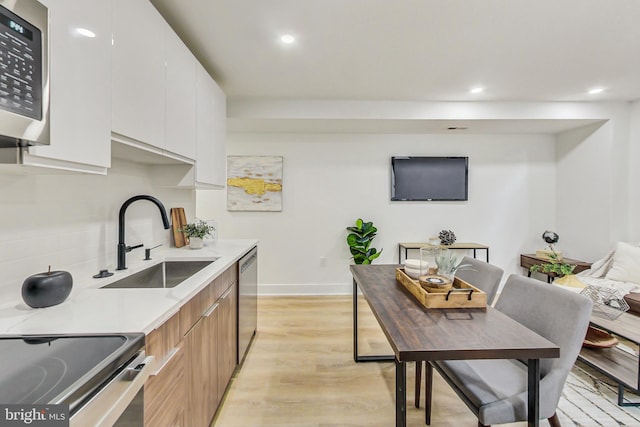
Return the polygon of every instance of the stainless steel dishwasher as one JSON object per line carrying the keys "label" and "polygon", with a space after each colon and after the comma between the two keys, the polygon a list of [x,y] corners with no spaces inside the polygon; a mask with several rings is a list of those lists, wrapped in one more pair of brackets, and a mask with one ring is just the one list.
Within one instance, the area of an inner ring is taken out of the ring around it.
{"label": "stainless steel dishwasher", "polygon": [[238,265],[239,270],[238,325],[238,363],[242,362],[246,354],[248,348],[257,328],[257,279],[258,257],[257,247],[255,247],[241,258]]}

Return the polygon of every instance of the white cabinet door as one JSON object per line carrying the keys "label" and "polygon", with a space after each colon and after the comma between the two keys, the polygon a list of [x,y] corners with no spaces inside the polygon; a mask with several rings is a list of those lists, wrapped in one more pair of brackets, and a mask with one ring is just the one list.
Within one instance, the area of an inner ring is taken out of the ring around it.
{"label": "white cabinet door", "polygon": [[196,68],[197,60],[171,28],[167,24],[166,32],[166,150],[173,153],[178,154],[193,160],[196,156]]}
{"label": "white cabinet door", "polygon": [[224,93],[201,65],[198,65],[197,80],[197,94],[198,106],[196,174],[196,185],[201,184],[219,186],[224,186],[226,182],[226,97]]}
{"label": "white cabinet door", "polygon": [[214,88],[214,104],[213,127],[213,146],[211,164],[213,169],[210,174],[210,180],[206,183],[222,186],[226,186],[226,96],[222,89],[213,80]]}
{"label": "white cabinet door", "polygon": [[113,73],[112,88],[113,92],[112,115],[112,128],[114,132],[161,149],[165,148],[165,29],[167,25],[161,16],[148,0],[114,0],[113,42]]}
{"label": "white cabinet door", "polygon": [[[50,110],[51,146],[30,147],[24,163],[95,173],[105,173],[110,164],[111,100],[111,2],[100,0],[40,0],[49,8],[50,20]],[[77,31],[81,28],[92,32],[96,37],[83,36]]]}

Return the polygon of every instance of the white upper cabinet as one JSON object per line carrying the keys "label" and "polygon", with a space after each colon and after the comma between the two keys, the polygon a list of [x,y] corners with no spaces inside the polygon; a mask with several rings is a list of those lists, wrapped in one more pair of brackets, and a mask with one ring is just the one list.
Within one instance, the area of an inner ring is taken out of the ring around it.
{"label": "white upper cabinet", "polygon": [[[111,99],[111,2],[100,0],[39,0],[49,8],[50,44],[50,118],[51,146],[30,147],[24,159],[25,164],[104,174],[110,165]],[[80,28],[92,32],[81,35]]]}
{"label": "white upper cabinet", "polygon": [[202,66],[198,63],[197,70],[197,147],[196,170],[196,185],[213,186],[225,186],[226,182],[226,97],[224,93]]}
{"label": "white upper cabinet", "polygon": [[196,159],[196,70],[197,60],[171,28],[167,24],[166,29],[166,142],[165,150],[192,159]]}
{"label": "white upper cabinet", "polygon": [[212,119],[213,123],[213,141],[212,158],[206,163],[214,169],[208,175],[207,181],[201,180],[206,183],[224,187],[226,184],[226,107],[226,96],[222,89],[212,80],[214,87],[214,115]]}
{"label": "white upper cabinet", "polygon": [[165,147],[165,36],[167,24],[161,16],[148,0],[114,0],[113,28],[112,131],[148,145],[162,149]]}

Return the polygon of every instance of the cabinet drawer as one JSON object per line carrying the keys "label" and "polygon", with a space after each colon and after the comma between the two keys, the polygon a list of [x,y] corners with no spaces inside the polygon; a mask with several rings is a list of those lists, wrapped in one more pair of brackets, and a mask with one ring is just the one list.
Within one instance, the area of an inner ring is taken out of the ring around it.
{"label": "cabinet drawer", "polygon": [[181,336],[184,336],[197,322],[207,309],[208,310],[237,279],[237,262],[222,273],[205,288],[184,305],[180,308],[180,330]]}
{"label": "cabinet drawer", "polygon": [[225,272],[224,272],[214,280],[214,301],[219,299],[232,284],[237,281],[238,272],[237,271],[237,263],[229,267]]}
{"label": "cabinet drawer", "polygon": [[150,377],[144,387],[144,427],[177,427],[183,425],[182,421],[186,396],[185,390],[184,371],[184,348],[181,341],[177,351],[157,375]]}
{"label": "cabinet drawer", "polygon": [[145,350],[148,355],[154,356],[154,361],[156,368],[161,365],[169,353],[169,352],[175,348],[183,336],[180,333],[180,312],[176,313],[168,320],[159,327],[147,335],[145,339]]}
{"label": "cabinet drawer", "polygon": [[203,314],[207,307],[205,305],[207,300],[209,299],[206,295],[206,287],[205,290],[200,292],[180,308],[180,332],[181,336],[186,335],[189,330],[193,327]]}

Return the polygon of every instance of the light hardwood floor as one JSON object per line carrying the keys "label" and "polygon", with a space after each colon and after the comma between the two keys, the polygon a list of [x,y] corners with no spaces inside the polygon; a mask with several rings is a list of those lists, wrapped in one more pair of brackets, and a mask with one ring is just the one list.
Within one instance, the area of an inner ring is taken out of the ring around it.
{"label": "light hardwood floor", "polygon": [[[395,371],[393,363],[354,363],[352,345],[352,304],[350,296],[319,296],[315,297],[260,297],[258,307],[258,331],[241,369],[237,370],[212,427],[390,427],[395,425]],[[434,406],[431,425],[435,427],[476,427],[478,421],[436,373],[434,380]],[[359,301],[359,346],[361,354],[391,354],[391,350],[364,300]],[[407,368],[407,426],[424,426],[424,390],[420,409],[414,408],[414,367],[412,362]],[[526,426],[525,422],[508,426]]]}

